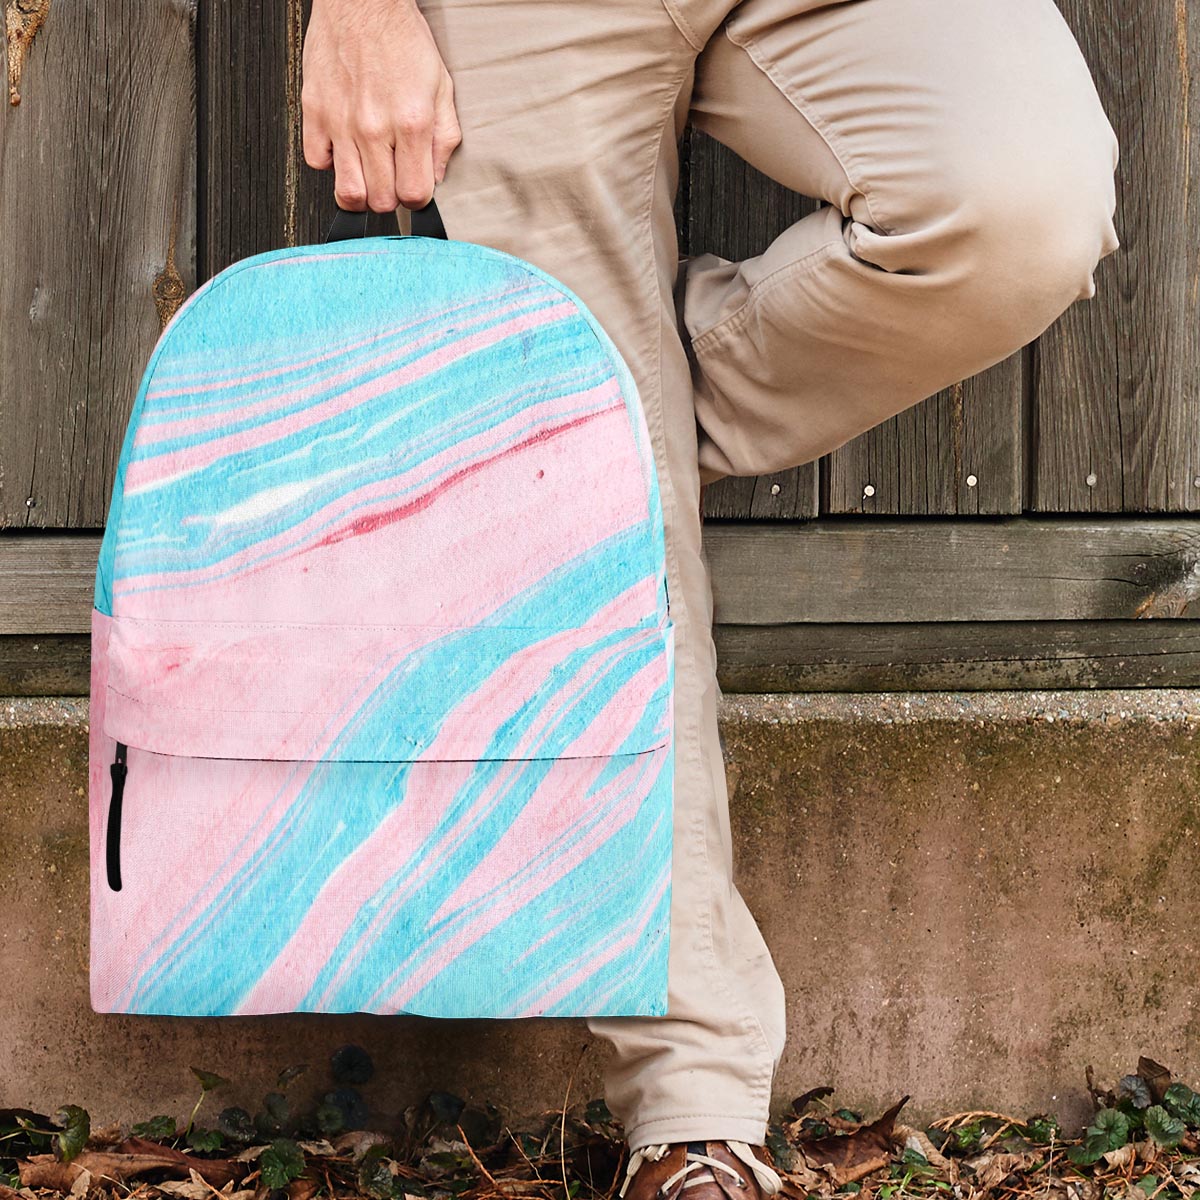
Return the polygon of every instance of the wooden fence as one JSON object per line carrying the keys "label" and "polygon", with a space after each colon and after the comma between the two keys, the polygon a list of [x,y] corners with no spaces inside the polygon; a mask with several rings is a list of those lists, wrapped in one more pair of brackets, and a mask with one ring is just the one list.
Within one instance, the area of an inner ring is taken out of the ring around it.
{"label": "wooden fence", "polygon": [[[726,479],[707,489],[705,535],[713,571],[721,681],[726,690],[1192,685],[1200,680],[1200,646],[1187,619],[1149,625],[1144,618],[1186,618],[1200,611],[1200,483],[1200,203],[1196,69],[1200,59],[1200,5],[1181,0],[1059,0],[1087,56],[1121,143],[1117,224],[1123,247],[1099,264],[1096,298],[1075,304],[1040,340],[993,368],[921,403],[812,464],[771,477]],[[302,163],[298,72],[306,5],[296,0],[5,0],[11,103],[0,110],[0,694],[86,692],[87,632],[95,554],[136,383],[162,321],[202,279],[249,253],[319,238],[330,213],[329,180]],[[688,130],[677,210],[682,252],[754,253],[815,203],[767,180],[714,141]]]}

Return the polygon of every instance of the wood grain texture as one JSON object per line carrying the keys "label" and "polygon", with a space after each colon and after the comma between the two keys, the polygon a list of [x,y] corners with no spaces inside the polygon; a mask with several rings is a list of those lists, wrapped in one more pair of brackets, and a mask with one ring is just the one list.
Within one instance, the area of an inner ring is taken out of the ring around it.
{"label": "wood grain texture", "polygon": [[1024,372],[1025,353],[1020,351],[991,368],[917,403],[824,456],[823,514],[982,516],[1012,514],[1022,512]]}
{"label": "wood grain texture", "polygon": [[718,682],[723,692],[902,691],[1089,688],[1188,687],[1200,686],[1200,625],[1193,621],[1082,621],[861,623],[853,626],[835,623],[793,623],[774,625],[716,625],[714,633],[718,662]]}
{"label": "wood grain texture", "polygon": [[1116,224],[1122,247],[1101,261],[1095,275],[1097,295],[1073,305],[1038,342],[1030,507],[1043,512],[1190,512],[1200,508],[1200,192],[1195,182],[1200,163],[1200,94],[1195,77],[1200,49],[1200,7],[1185,0],[1060,0],[1060,8],[1078,39],[1119,142]]}
{"label": "wood grain texture", "polygon": [[816,524],[705,522],[704,540],[712,577],[714,620],[724,624],[779,624],[799,621],[840,623],[942,621],[975,622],[1200,617],[1200,522],[1185,520],[1107,520],[1006,517],[963,522],[957,520],[883,521],[867,518],[824,521]]}
{"label": "wood grain texture", "polygon": [[[303,41],[311,0],[256,0],[235,4],[203,0],[198,66],[205,119],[200,130],[201,226],[199,257],[201,278],[208,278],[243,257],[284,247],[322,242],[335,210],[332,173],[313,170],[303,160],[300,90]],[[396,233],[399,227],[395,215],[370,213],[368,234]]]}
{"label": "wood grain texture", "polygon": [[[1200,625],[1190,621],[1036,621],[1032,622],[865,623],[861,624],[792,623],[777,625],[716,625],[714,635],[718,660],[717,682],[724,693],[848,692],[1085,688],[1200,687]],[[90,682],[90,643],[86,635],[0,635],[0,696],[87,696]]]}
{"label": "wood grain texture", "polygon": [[84,635],[0,635],[0,696],[88,696],[90,689],[90,639]]}
{"label": "wood grain texture", "polygon": [[100,547],[100,535],[42,535],[9,533],[0,536],[0,634],[89,634],[97,563]]}
{"label": "wood grain texture", "polygon": [[[868,622],[1114,620],[1200,616],[1200,521],[1156,519],[1094,521],[1084,518],[1041,519],[1009,517],[965,523],[950,518],[913,522],[846,519],[811,524],[704,521],[704,545],[712,576],[715,622],[723,624],[763,625],[814,622],[849,624]],[[99,540],[96,535],[24,536],[0,536],[0,633],[87,633]]]}
{"label": "wood grain texture", "polygon": [[53,4],[22,65],[19,105],[0,107],[0,528],[95,528],[103,526],[123,432],[144,367],[160,330],[160,310],[194,285],[195,198],[193,0],[79,0]]}

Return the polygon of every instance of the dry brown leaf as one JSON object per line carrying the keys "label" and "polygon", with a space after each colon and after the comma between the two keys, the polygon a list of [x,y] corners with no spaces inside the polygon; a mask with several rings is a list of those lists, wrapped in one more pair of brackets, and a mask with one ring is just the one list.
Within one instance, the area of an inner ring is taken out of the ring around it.
{"label": "dry brown leaf", "polygon": [[349,1154],[354,1162],[358,1162],[373,1145],[389,1143],[392,1139],[381,1133],[364,1130],[355,1130],[342,1133],[334,1139],[332,1144],[337,1154]]}
{"label": "dry brown leaf", "polygon": [[302,1150],[311,1155],[321,1157],[336,1156],[337,1152],[333,1145],[328,1140],[320,1139],[319,1140],[301,1141],[297,1143]]}
{"label": "dry brown leaf", "polygon": [[183,1200],[210,1200],[214,1193],[213,1189],[196,1176],[186,1181],[165,1181],[152,1185],[159,1191],[168,1195],[179,1197]]}
{"label": "dry brown leaf", "polygon": [[933,1144],[924,1131],[903,1125],[897,1125],[894,1130],[894,1137],[898,1140],[902,1140],[905,1148],[915,1150],[923,1155],[930,1164],[941,1169],[948,1169],[952,1163]]}
{"label": "dry brown leaf", "polygon": [[525,1195],[539,1195],[544,1194],[546,1184],[536,1180],[497,1177],[495,1181],[495,1189],[506,1195],[520,1196]]}
{"label": "dry brown leaf", "polygon": [[[204,1180],[217,1188],[222,1187],[231,1180],[240,1180],[246,1174],[234,1159],[205,1159],[138,1137],[130,1137],[120,1144],[118,1150],[122,1155],[159,1159],[165,1167],[176,1166],[181,1173],[194,1168]],[[82,1161],[87,1152],[75,1160]]]}
{"label": "dry brown leaf", "polygon": [[70,1162],[60,1162],[51,1154],[35,1155],[17,1164],[23,1186],[71,1193],[82,1170],[118,1182],[125,1182],[148,1172],[164,1170],[182,1174],[192,1167],[209,1183],[218,1187],[238,1177],[238,1168],[228,1160],[202,1160],[142,1139],[127,1139],[123,1146],[137,1145],[152,1148],[153,1152],[84,1151]]}
{"label": "dry brown leaf", "polygon": [[1106,1152],[1101,1156],[1110,1166],[1123,1168],[1132,1164],[1137,1156],[1137,1151],[1134,1143],[1128,1143],[1118,1148]]}
{"label": "dry brown leaf", "polygon": [[837,1186],[856,1181],[891,1162],[896,1116],[908,1099],[906,1095],[874,1122],[856,1128],[847,1135],[832,1135],[799,1143],[798,1148],[810,1168],[825,1171]]}
{"label": "dry brown leaf", "polygon": [[975,1173],[975,1183],[982,1191],[987,1191],[995,1187],[1010,1175],[1028,1167],[1033,1160],[1031,1155],[988,1151],[969,1160],[965,1164]]}
{"label": "dry brown leaf", "polygon": [[309,1200],[321,1185],[318,1181],[305,1174],[288,1182],[286,1190],[289,1200]]}
{"label": "dry brown leaf", "polygon": [[1156,1104],[1161,1104],[1167,1089],[1171,1083],[1171,1073],[1169,1069],[1146,1056],[1139,1056],[1138,1064],[1136,1073],[1145,1081]]}

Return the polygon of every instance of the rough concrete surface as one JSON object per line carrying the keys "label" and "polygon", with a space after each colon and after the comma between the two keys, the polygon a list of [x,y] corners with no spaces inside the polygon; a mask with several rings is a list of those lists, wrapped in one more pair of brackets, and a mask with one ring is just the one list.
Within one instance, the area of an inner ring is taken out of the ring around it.
{"label": "rough concrete surface", "polygon": [[[741,695],[722,697],[722,714],[739,884],[762,926],[789,991],[790,1041],[776,1082],[777,1109],[806,1088],[832,1083],[839,1101],[876,1111],[907,1092],[910,1121],[977,1106],[1026,1114],[1047,1109],[1076,1124],[1089,1110],[1082,1079],[1087,1063],[1108,1078],[1132,1069],[1142,1052],[1200,1084],[1200,1032],[1196,1006],[1200,881],[1197,869],[1200,689],[1131,691]],[[560,1104],[573,1069],[572,1097],[599,1096],[606,1047],[590,1040],[582,1021],[466,1022],[362,1014],[193,1019],[98,1015],[89,1009],[87,980],[86,699],[0,701],[0,1106],[83,1104],[98,1123],[189,1111],[197,1093],[188,1065],[219,1071],[236,1081],[219,1103],[255,1103],[284,1065],[312,1062],[311,1086],[320,1084],[329,1051],[348,1040],[366,1045],[381,1068],[367,1095],[384,1118],[436,1087],[497,1104],[510,1116]]]}

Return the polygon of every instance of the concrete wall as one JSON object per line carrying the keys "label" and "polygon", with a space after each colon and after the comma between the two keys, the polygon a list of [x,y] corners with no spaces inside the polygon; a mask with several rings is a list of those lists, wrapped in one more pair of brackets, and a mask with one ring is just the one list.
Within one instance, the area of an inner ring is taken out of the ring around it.
{"label": "concrete wall", "polygon": [[[776,1084],[779,1106],[812,1085],[833,1084],[841,1101],[875,1110],[909,1092],[914,1120],[977,1106],[1015,1112],[1055,1111],[1070,1124],[1086,1116],[1085,1064],[1107,1078],[1132,1069],[1142,1051],[1200,1083],[1200,1029],[1196,987],[1200,932],[1200,690],[725,696],[722,712],[740,885],[763,927],[789,991],[791,1036]],[[438,1086],[518,1114],[561,1104],[572,1072],[572,1099],[599,1095],[605,1051],[578,1021],[476,1022],[314,1014],[222,1019],[122,1017],[91,1012],[87,984],[86,700],[0,700],[0,1105],[82,1103],[99,1123],[188,1111],[197,1094],[188,1064],[222,1072],[237,1082],[219,1103],[255,1102],[284,1065],[310,1061],[318,1084],[329,1051],[348,1040],[365,1044],[380,1066],[369,1095],[383,1118]]]}

